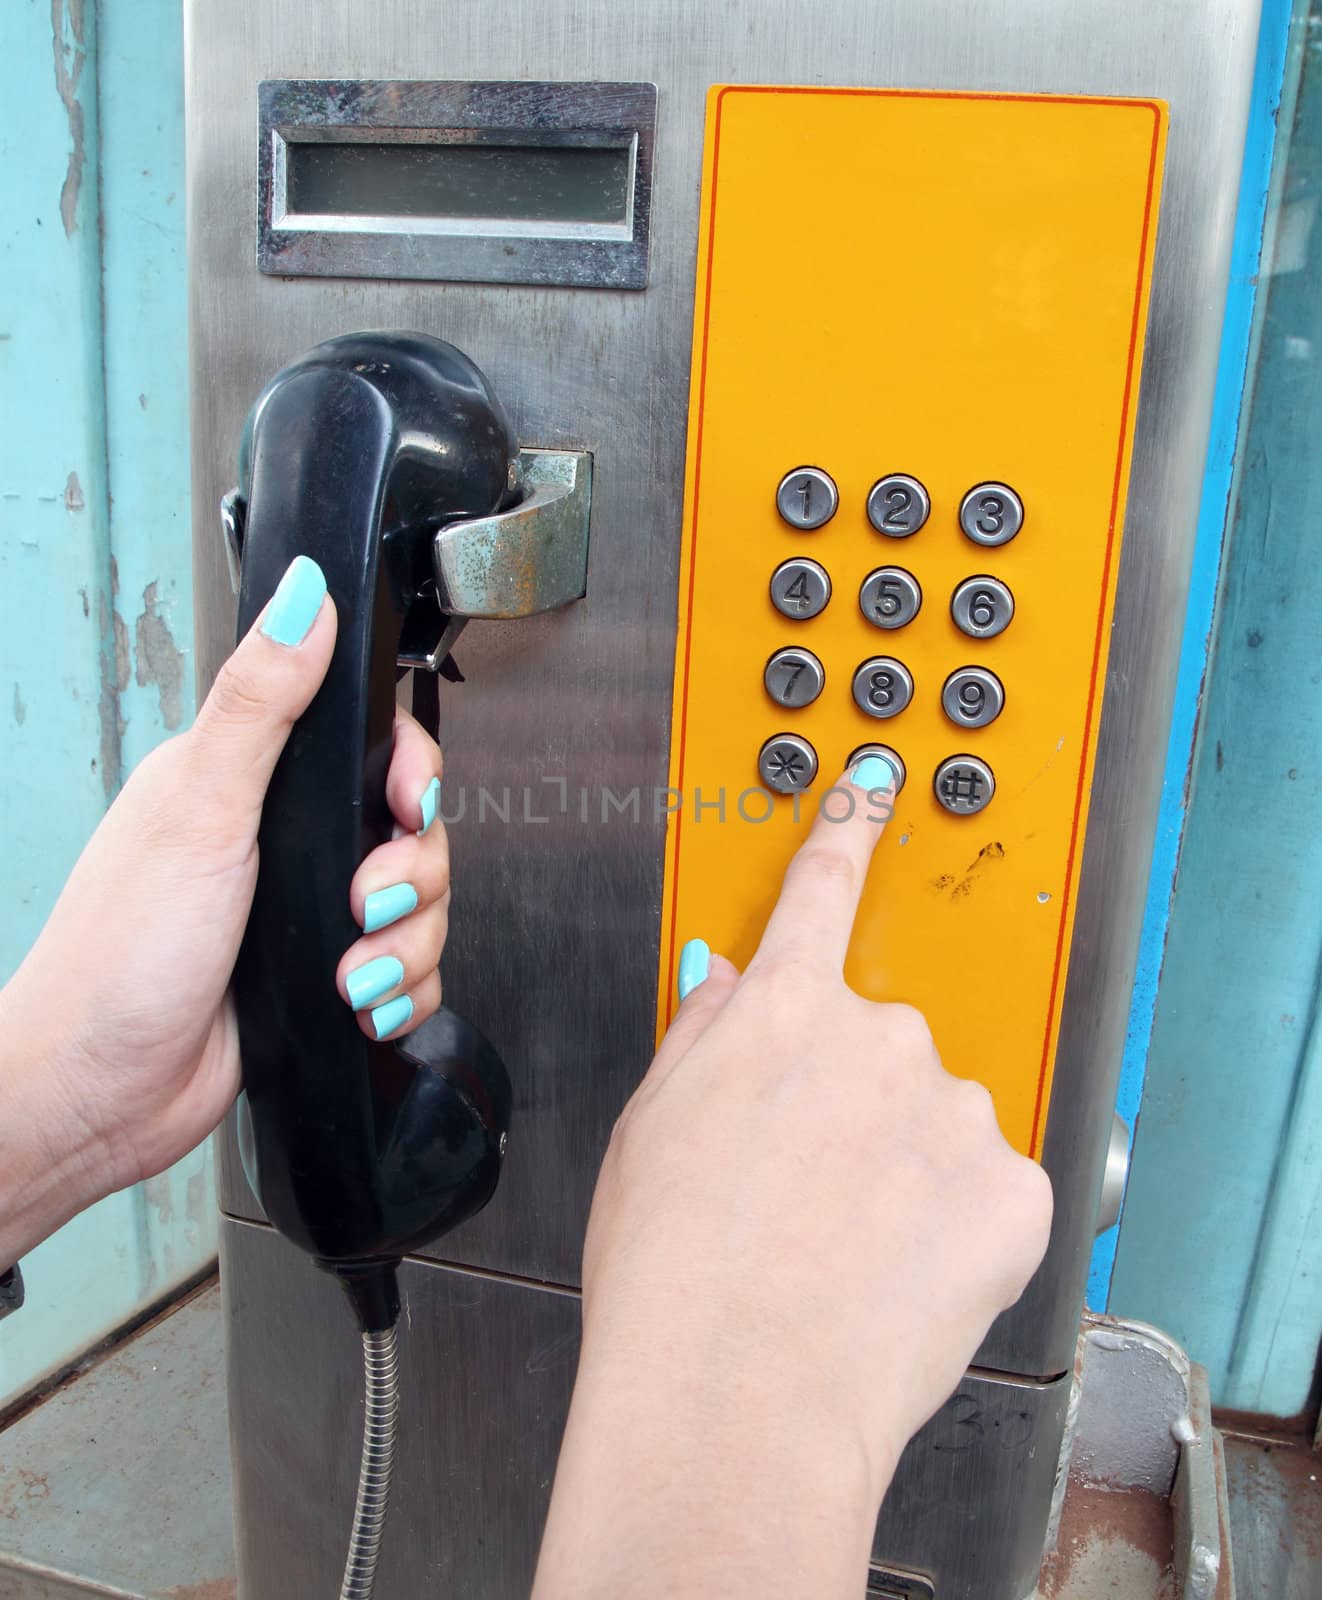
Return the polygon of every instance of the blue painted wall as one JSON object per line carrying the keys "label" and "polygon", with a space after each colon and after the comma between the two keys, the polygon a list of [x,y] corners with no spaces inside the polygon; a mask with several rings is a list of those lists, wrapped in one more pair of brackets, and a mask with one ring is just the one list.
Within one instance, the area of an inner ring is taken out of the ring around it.
{"label": "blue painted wall", "polygon": [[[1221,351],[1175,697],[1132,1003],[1116,1109],[1132,1132],[1136,1128],[1147,1069],[1180,850],[1189,800],[1194,745],[1208,661],[1245,394],[1250,386],[1260,266],[1283,96],[1289,121],[1302,58],[1308,0],[1264,0],[1234,238]],[[1104,1232],[1094,1250],[1087,1299],[1091,1309],[1107,1310],[1120,1227]]]}
{"label": "blue painted wall", "polygon": [[[161,737],[186,723],[192,708],[183,174],[182,21],[179,0],[8,0],[0,11],[0,151],[6,201],[0,221],[0,385],[5,420],[0,455],[0,757],[5,777],[0,789],[0,982],[16,968],[42,923],[75,858],[128,771]],[[30,1303],[0,1339],[0,1405],[203,1268],[216,1249],[210,1154],[200,1151],[180,1167],[85,1214],[24,1262]]]}
{"label": "blue painted wall", "polygon": [[1223,1405],[1289,1418],[1304,1411],[1317,1364],[1322,1318],[1322,1035],[1319,1028],[1319,986],[1322,979],[1322,544],[1322,220],[1322,0],[1314,0],[1298,34],[1299,93],[1278,140],[1277,197],[1259,288],[1251,400],[1241,427],[1234,506],[1190,786],[1189,805],[1152,1031],[1149,1063],[1110,1307],[1161,1324],[1209,1368],[1215,1398]]}

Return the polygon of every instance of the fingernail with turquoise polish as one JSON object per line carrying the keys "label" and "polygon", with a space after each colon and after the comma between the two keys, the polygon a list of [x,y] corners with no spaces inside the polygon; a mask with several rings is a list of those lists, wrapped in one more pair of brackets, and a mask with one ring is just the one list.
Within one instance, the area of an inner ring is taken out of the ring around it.
{"label": "fingernail with turquoise polish", "polygon": [[413,886],[406,882],[401,882],[370,893],[366,896],[364,906],[364,932],[371,933],[393,923],[417,908],[418,896]]}
{"label": "fingernail with turquoise polish", "polygon": [[427,832],[436,819],[441,786],[439,778],[433,777],[424,790],[420,798],[422,825],[419,836]]}
{"label": "fingernail with turquoise polish", "polygon": [[304,555],[299,555],[290,563],[272,598],[260,631],[280,645],[295,647],[302,643],[319,613],[327,586],[322,570],[315,561]]}
{"label": "fingernail with turquoise polish", "polygon": [[371,1018],[377,1040],[380,1040],[405,1025],[412,1018],[414,1010],[413,1001],[406,995],[402,995],[372,1010]]}
{"label": "fingernail with turquoise polish", "polygon": [[888,789],[896,781],[896,775],[890,763],[883,757],[876,755],[867,755],[858,761],[848,774],[851,785],[867,791]]}
{"label": "fingernail with turquoise polish", "polygon": [[711,952],[707,943],[699,938],[687,942],[681,951],[678,974],[678,993],[680,1001],[684,1001],[693,990],[706,980],[709,974]]}
{"label": "fingernail with turquoise polish", "polygon": [[404,972],[402,964],[394,957],[384,956],[370,961],[350,971],[346,977],[346,988],[350,1004],[354,1011],[362,1010],[402,983]]}

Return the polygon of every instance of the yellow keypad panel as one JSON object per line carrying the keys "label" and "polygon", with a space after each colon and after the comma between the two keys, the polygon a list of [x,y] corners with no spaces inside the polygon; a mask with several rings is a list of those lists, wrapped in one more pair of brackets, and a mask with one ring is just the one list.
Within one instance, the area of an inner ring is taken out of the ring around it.
{"label": "yellow keypad panel", "polygon": [[887,752],[904,781],[865,890],[844,975],[861,995],[920,1006],[949,1070],[987,1083],[1007,1139],[1035,1157],[1042,1149],[1106,671],[1159,201],[1166,109],[1146,100],[724,85],[710,93],[700,239],[674,704],[658,1029],[673,1015],[678,950],[696,936],[741,966],[753,955],[788,859],[849,762],[866,748]]}

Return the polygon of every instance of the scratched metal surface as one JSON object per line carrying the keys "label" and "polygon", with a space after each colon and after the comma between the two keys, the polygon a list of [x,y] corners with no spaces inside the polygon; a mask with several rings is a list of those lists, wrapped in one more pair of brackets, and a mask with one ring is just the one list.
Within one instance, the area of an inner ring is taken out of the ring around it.
{"label": "scratched metal surface", "polygon": [[[6,981],[33,941],[78,853],[127,773],[164,736],[187,723],[192,707],[182,116],[182,21],[177,0],[56,1],[5,7],[0,54],[0,158],[5,188],[0,251],[0,619],[0,982]],[[0,1407],[197,1273],[216,1251],[210,1153],[200,1150],[178,1168],[85,1213],[25,1262],[29,1303],[0,1339]]]}
{"label": "scratched metal surface", "polygon": [[[452,808],[466,794],[468,814],[452,831],[457,893],[445,963],[449,997],[495,1040],[514,1070],[517,1121],[501,1193],[453,1247],[463,1261],[530,1278],[573,1284],[593,1176],[613,1119],[651,1054],[662,861],[660,824],[599,821],[602,791],[665,788],[703,99],[710,81],[760,79],[1158,94],[1172,103],[1172,128],[1125,550],[1092,813],[1046,1153],[1058,1194],[1052,1254],[1019,1310],[999,1323],[982,1355],[988,1367],[1046,1375],[1070,1364],[1125,1029],[1200,487],[1256,34],[1253,0],[1166,0],[1087,9],[1044,0],[1002,0],[959,12],[958,26],[925,0],[889,7],[840,3],[828,29],[798,0],[716,9],[687,0],[650,5],[510,3],[508,29],[493,30],[466,8],[400,0],[327,0],[312,25],[298,0],[227,5],[191,4],[189,178],[199,673],[206,679],[232,643],[233,608],[215,521],[248,405],[271,370],[320,338],[355,327],[407,326],[453,338],[487,370],[527,446],[591,448],[596,466],[588,600],[537,622],[469,627],[458,656],[469,681],[441,698]],[[650,285],[644,293],[262,277],[255,271],[256,85],[264,76],[501,78],[519,75],[656,81],[660,92]],[[514,796],[510,826],[476,816],[479,786]],[[240,1173],[231,1167],[223,1203],[238,1215],[256,1214]],[[566,781],[572,804],[560,815],[555,779]],[[580,791],[596,824],[579,821]]]}

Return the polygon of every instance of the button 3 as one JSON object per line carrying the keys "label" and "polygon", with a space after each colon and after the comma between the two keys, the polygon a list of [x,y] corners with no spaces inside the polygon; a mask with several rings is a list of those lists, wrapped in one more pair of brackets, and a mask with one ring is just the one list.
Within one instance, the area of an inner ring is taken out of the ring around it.
{"label": "button 3", "polygon": [[1024,522],[1024,505],[1013,489],[1001,482],[989,481],[977,485],[968,491],[960,506],[959,521],[964,534],[972,541],[980,545],[992,547],[1006,544],[1018,534]]}

